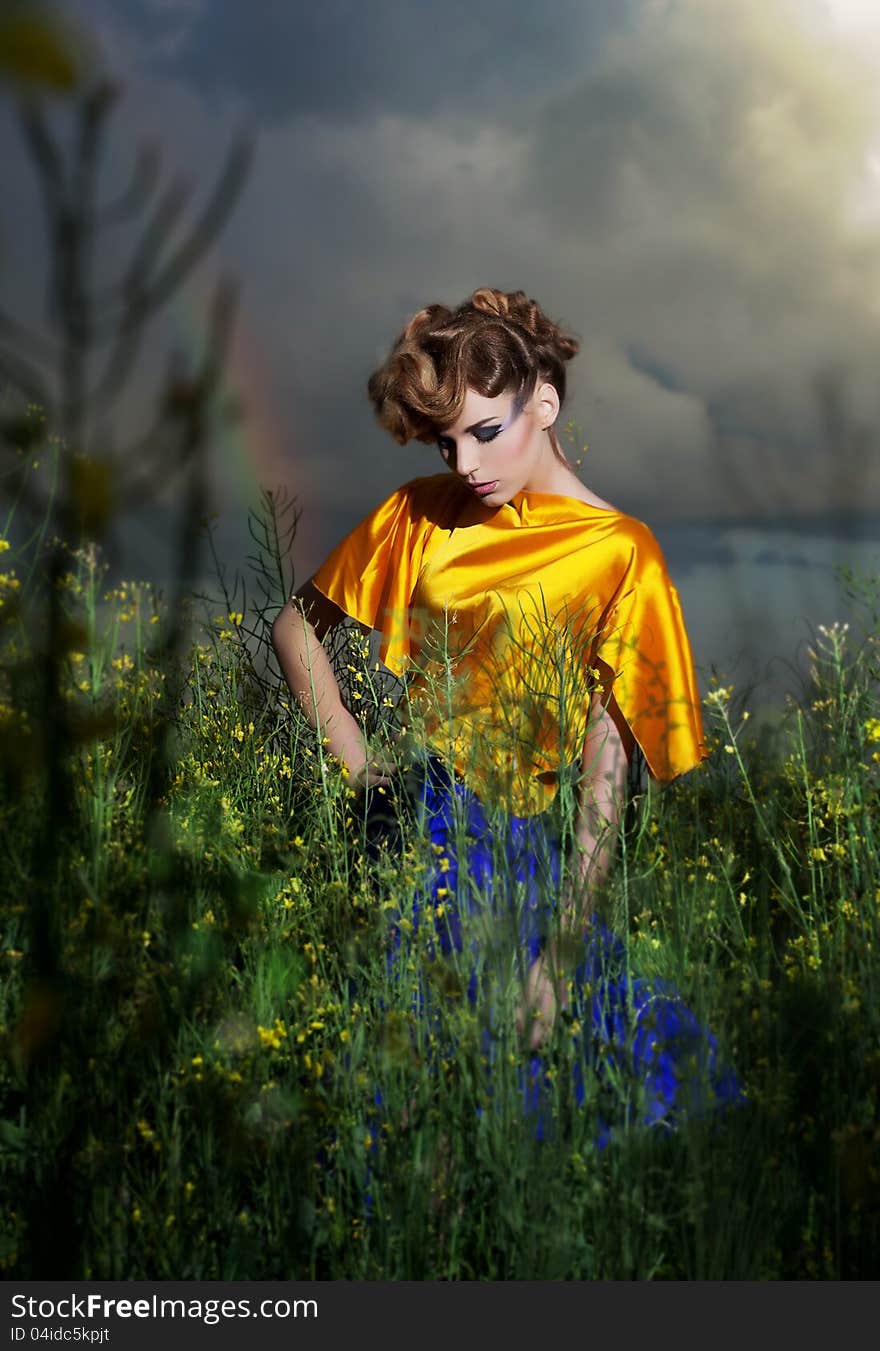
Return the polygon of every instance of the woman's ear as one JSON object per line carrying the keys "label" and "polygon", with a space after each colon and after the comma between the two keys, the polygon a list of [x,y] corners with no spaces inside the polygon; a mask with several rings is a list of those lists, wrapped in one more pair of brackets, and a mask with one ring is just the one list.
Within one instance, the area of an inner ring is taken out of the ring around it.
{"label": "woman's ear", "polygon": [[542,429],[547,430],[552,426],[558,416],[560,405],[558,392],[552,384],[545,382],[540,387],[538,391],[538,406],[536,412],[539,423]]}

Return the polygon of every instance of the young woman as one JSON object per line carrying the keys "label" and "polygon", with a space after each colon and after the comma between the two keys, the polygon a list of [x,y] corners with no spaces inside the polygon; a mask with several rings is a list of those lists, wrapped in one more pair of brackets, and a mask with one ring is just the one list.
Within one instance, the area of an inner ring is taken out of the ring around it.
{"label": "young woman", "polygon": [[[737,1094],[735,1081],[714,1068],[714,1040],[677,998],[622,972],[621,944],[590,914],[593,895],[612,865],[630,764],[641,753],[652,777],[665,782],[693,768],[707,755],[691,652],[677,593],[651,530],[587,489],[567,462],[554,430],[566,393],[565,364],[579,348],[525,293],[482,288],[455,309],[430,304],[411,319],[367,387],[379,421],[401,445],[412,439],[435,445],[445,468],[407,482],[371,512],[340,544],[280,613],[273,628],[273,643],[291,692],[341,762],[349,785],[366,792],[372,852],[400,843],[399,819],[414,812],[419,831],[435,845],[436,868],[412,903],[412,917],[431,916],[444,955],[461,949],[470,916],[483,914],[482,934],[514,930],[522,965],[516,1024],[536,1053],[549,1037],[560,1008],[570,1009],[648,1085],[647,1120],[671,1120],[684,1099],[681,1066],[696,1050],[719,1098]],[[380,656],[391,670],[407,679],[401,723],[418,734],[415,761],[402,774],[399,749],[371,747],[342,699],[321,640],[345,614],[381,635]],[[476,973],[467,990],[473,1003],[478,997]],[[574,810],[558,811],[564,796]]]}

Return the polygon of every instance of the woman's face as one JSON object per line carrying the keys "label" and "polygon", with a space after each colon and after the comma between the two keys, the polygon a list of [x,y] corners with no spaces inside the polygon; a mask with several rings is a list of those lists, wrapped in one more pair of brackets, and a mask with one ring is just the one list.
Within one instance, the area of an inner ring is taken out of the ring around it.
{"label": "woman's face", "polygon": [[521,409],[517,407],[511,392],[490,399],[469,388],[458,422],[440,432],[437,442],[442,458],[449,468],[474,489],[486,484],[493,485],[489,491],[473,493],[492,507],[507,502],[522,489],[544,490],[560,467],[547,430],[558,412],[558,394],[553,386],[543,383]]}

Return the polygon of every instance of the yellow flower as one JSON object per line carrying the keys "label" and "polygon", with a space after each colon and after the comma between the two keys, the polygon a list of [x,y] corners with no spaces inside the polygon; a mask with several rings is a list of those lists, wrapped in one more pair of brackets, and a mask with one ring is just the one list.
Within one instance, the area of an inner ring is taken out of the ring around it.
{"label": "yellow flower", "polygon": [[287,1030],[284,1023],[277,1017],[273,1028],[265,1028],[258,1024],[257,1030],[262,1046],[275,1050],[280,1049],[284,1040],[287,1036]]}
{"label": "yellow flower", "polygon": [[865,722],[864,726],[866,738],[869,742],[875,742],[880,741],[880,718],[870,718]]}

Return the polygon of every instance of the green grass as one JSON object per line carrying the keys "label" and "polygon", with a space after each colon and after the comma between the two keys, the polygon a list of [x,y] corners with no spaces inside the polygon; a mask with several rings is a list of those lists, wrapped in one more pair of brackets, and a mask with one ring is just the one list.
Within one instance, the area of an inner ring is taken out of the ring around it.
{"label": "green grass", "polygon": [[[749,1106],[663,1135],[620,1125],[638,1106],[638,1086],[590,1083],[582,1111],[569,1098],[574,1029],[560,1020],[550,1051],[555,1077],[554,1140],[538,1142],[520,1109],[516,1076],[523,1059],[502,981],[497,1006],[499,1057],[490,1098],[480,1052],[480,1017],[463,998],[469,959],[429,963],[420,933],[406,951],[436,993],[438,1026],[414,1019],[409,989],[386,978],[383,942],[390,911],[405,908],[431,853],[412,835],[403,858],[368,868],[361,845],[363,808],[245,637],[252,617],[218,609],[204,617],[183,667],[163,668],[156,654],[165,618],[149,586],[107,586],[95,552],[73,554],[60,588],[64,622],[47,648],[41,569],[8,549],[0,555],[0,868],[2,883],[0,1167],[5,1204],[0,1220],[0,1263],[6,1277],[120,1279],[764,1279],[877,1277],[880,1266],[880,916],[878,636],[821,631],[812,683],[775,733],[751,738],[746,709],[716,681],[705,707],[712,759],[662,792],[652,783],[632,812],[599,910],[624,941],[633,971],[673,979],[743,1078]],[[357,635],[340,631],[342,684],[376,736],[388,699]],[[611,1105],[619,1126],[606,1149],[595,1148],[596,1122]],[[454,1058],[432,1071],[432,1042],[456,1047]],[[46,704],[45,670],[58,671],[58,705]],[[372,1097],[381,1082],[388,1110],[377,1122]]]}

